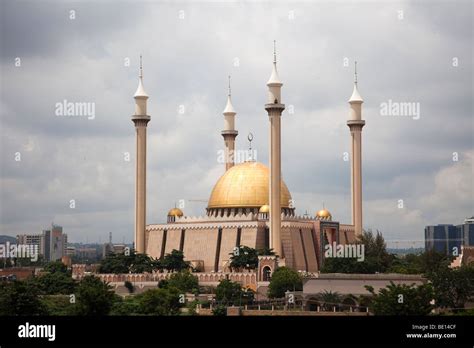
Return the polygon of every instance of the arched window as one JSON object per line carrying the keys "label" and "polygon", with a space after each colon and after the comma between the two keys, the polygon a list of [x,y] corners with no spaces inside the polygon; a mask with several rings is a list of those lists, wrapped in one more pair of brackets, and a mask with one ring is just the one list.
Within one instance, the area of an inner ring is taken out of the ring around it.
{"label": "arched window", "polygon": [[263,269],[263,281],[270,281],[271,277],[271,268],[269,266],[265,266]]}

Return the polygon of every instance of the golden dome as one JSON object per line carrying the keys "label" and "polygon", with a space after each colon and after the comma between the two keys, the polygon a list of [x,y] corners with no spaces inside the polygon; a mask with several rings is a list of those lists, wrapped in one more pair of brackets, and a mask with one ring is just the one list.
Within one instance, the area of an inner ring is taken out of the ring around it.
{"label": "golden dome", "polygon": [[168,212],[167,216],[183,217],[182,216],[184,215],[182,210],[178,208],[173,208]]}
{"label": "golden dome", "polygon": [[332,220],[332,216],[330,212],[326,209],[321,209],[323,210],[319,210],[316,214],[316,217],[325,220]]}
{"label": "golden dome", "polygon": [[265,204],[266,205],[261,206],[259,210],[259,213],[269,213],[270,209],[269,205]]}
{"label": "golden dome", "polygon": [[[269,202],[269,168],[261,163],[253,161],[250,161],[235,165],[225,172],[217,182],[212,191],[208,204],[208,209],[219,208],[259,208],[265,205]],[[281,180],[280,200],[282,208],[289,208],[291,197],[290,193],[285,183]]]}

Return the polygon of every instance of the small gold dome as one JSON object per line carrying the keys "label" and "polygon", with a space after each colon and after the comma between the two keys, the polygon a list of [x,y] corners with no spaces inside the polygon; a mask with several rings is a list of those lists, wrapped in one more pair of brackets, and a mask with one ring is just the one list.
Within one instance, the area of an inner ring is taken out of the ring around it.
{"label": "small gold dome", "polygon": [[[269,168],[261,163],[253,161],[249,161],[235,165],[225,172],[217,182],[212,191],[208,204],[208,209],[219,208],[260,208],[269,202]],[[280,200],[282,208],[289,208],[291,196],[286,184],[281,180]]]}
{"label": "small gold dome", "polygon": [[269,213],[270,210],[269,205],[265,204],[266,205],[261,206],[259,210],[259,213]]}
{"label": "small gold dome", "polygon": [[182,210],[178,208],[173,208],[168,212],[167,216],[183,217],[182,216],[184,215]]}
{"label": "small gold dome", "polygon": [[327,220],[331,221],[332,220],[332,216],[330,212],[326,209],[321,209],[323,210],[319,210],[316,214],[316,217],[323,220]]}

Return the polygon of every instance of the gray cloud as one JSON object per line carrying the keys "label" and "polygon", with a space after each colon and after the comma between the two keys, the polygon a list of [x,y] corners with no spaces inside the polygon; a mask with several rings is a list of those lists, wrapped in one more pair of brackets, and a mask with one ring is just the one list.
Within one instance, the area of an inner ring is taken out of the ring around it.
{"label": "gray cloud", "polygon": [[[258,150],[258,160],[268,164],[268,118],[263,107],[271,66],[273,38],[277,40],[280,75],[284,82],[283,97],[287,105],[282,127],[283,175],[300,213],[314,213],[324,202],[339,222],[350,223],[350,188],[349,163],[343,161],[343,152],[349,151],[350,137],[346,122],[353,77],[353,59],[359,60],[359,88],[365,100],[363,114],[367,124],[363,131],[364,216],[367,227],[382,229],[387,239],[421,239],[424,225],[430,223],[457,223],[474,212],[472,203],[463,196],[472,193],[473,110],[472,101],[472,2],[409,3],[404,1],[379,4],[370,2],[326,3],[178,3],[64,3],[2,2],[1,71],[1,178],[2,186],[0,234],[36,232],[53,221],[64,226],[72,241],[105,240],[109,231],[130,241],[133,234],[134,131],[130,116],[133,112],[133,95],[137,82],[137,56],[143,52],[150,114],[148,153],[148,223],[164,221],[166,212],[179,199],[186,199],[186,214],[203,215],[205,203],[187,201],[191,199],[207,199],[224,166],[217,162],[217,151],[222,149],[223,108],[225,104],[227,75],[231,74],[234,105],[237,111],[238,148],[247,149],[246,134],[251,131],[255,136],[253,147]],[[96,119],[55,117],[54,104],[63,100],[96,102]],[[421,103],[421,119],[380,116],[380,104],[388,100]],[[75,8],[77,18],[72,22],[68,17],[68,11]],[[405,200],[407,209],[397,209],[397,199]],[[22,67],[14,67],[14,57],[22,58]],[[22,162],[14,162],[14,153],[22,152]],[[77,199],[76,209],[69,209],[69,199]],[[452,152],[459,152],[459,162],[452,162]],[[124,161],[124,152],[131,152],[131,162]],[[459,59],[459,67],[452,67],[453,56]],[[397,19],[399,9],[404,10],[404,20]],[[342,66],[345,56],[350,60],[350,67]],[[185,106],[185,114],[178,114],[179,105]],[[131,67],[124,66],[125,58],[131,59]],[[290,105],[294,106],[294,114],[287,113]],[[289,21],[289,11],[294,11],[294,19]],[[186,18],[177,17],[182,9]]]}

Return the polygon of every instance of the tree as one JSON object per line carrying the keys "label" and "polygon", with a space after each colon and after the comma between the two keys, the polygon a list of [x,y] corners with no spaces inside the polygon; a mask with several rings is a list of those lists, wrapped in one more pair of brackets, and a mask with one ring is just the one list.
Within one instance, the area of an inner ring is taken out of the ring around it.
{"label": "tree", "polygon": [[39,298],[39,290],[31,283],[27,281],[14,281],[6,283],[2,282],[0,284],[0,315],[5,316],[28,316],[43,315],[47,314],[46,308]]}
{"label": "tree", "polygon": [[152,315],[178,315],[181,306],[180,299],[180,295],[179,291],[175,288],[160,288],[156,289],[151,289],[144,292],[144,293],[137,296],[137,299],[139,303],[139,311],[141,314]]}
{"label": "tree", "polygon": [[175,249],[173,249],[171,253],[165,255],[163,259],[162,261],[161,259],[161,267],[169,271],[178,271],[186,270],[190,268],[190,263],[185,261],[184,260],[184,255],[182,251],[179,251]]}
{"label": "tree", "polygon": [[341,296],[338,292],[334,292],[325,290],[324,292],[319,293],[317,297],[321,303],[324,310],[331,310],[334,306],[338,307],[338,305],[341,301]]}
{"label": "tree", "polygon": [[110,286],[99,278],[94,276],[86,276],[81,281],[77,290],[77,301],[76,306],[78,315],[96,316],[107,315],[110,311],[114,302],[117,298],[117,295],[112,291]]}
{"label": "tree", "polygon": [[140,315],[140,305],[138,296],[128,296],[124,299],[120,298],[116,300],[113,304],[109,315],[118,316],[123,316]]}
{"label": "tree", "polygon": [[281,298],[285,296],[286,291],[302,291],[302,279],[298,272],[286,267],[279,267],[273,272],[272,277],[270,281],[268,292],[268,296],[271,298]]}
{"label": "tree", "polygon": [[70,294],[74,293],[76,287],[76,283],[69,273],[56,272],[43,274],[30,280],[34,284],[36,285],[41,294],[45,295],[66,294]]}
{"label": "tree", "polygon": [[402,284],[395,284],[392,282],[385,288],[380,289],[378,294],[376,294],[372,286],[364,286],[373,296],[371,305],[373,310],[376,315],[428,315],[433,308],[431,302],[434,295],[432,286],[429,284],[424,284],[419,286]]}
{"label": "tree", "polygon": [[276,256],[278,257],[274,251],[273,248],[265,247],[257,250],[258,256]]}
{"label": "tree", "polygon": [[243,269],[247,269],[249,270],[258,268],[258,254],[256,249],[245,246],[239,246],[234,252],[230,253],[230,269],[239,271]]}
{"label": "tree", "polygon": [[428,274],[448,267],[451,262],[451,257],[434,250],[428,250],[418,255],[414,254],[408,254],[403,257],[395,257],[391,266],[388,272],[410,274]]}
{"label": "tree", "polygon": [[221,280],[216,288],[216,300],[221,303],[229,305],[238,304],[242,297],[242,288],[240,283],[234,282],[227,279]]}
{"label": "tree", "polygon": [[134,252],[133,251],[133,256],[131,262],[130,261],[129,271],[132,273],[142,273],[146,272],[151,273],[154,269],[155,264],[153,258],[152,258],[145,254],[138,254]]}
{"label": "tree", "polygon": [[98,270],[99,273],[115,273],[113,274],[129,273],[130,266],[132,262],[132,258],[123,254],[109,253],[105,259],[101,260]]}
{"label": "tree", "polygon": [[227,314],[227,307],[224,305],[216,305],[212,310],[212,314],[215,316],[226,316]]}
{"label": "tree", "polygon": [[362,235],[358,237],[357,244],[364,244],[364,261],[359,261],[355,258],[327,258],[324,260],[324,264],[321,270],[322,273],[362,273],[366,274],[373,273],[382,273],[389,269],[395,257],[386,251],[386,244],[380,231],[377,231],[375,235],[371,230],[364,231]]}
{"label": "tree", "polygon": [[133,285],[130,281],[125,281],[124,284],[125,288],[130,292],[128,293],[133,293],[135,289]]}
{"label": "tree", "polygon": [[165,287],[173,287],[184,293],[186,292],[199,293],[199,287],[198,278],[189,271],[180,271],[182,272],[173,273],[169,278]]}
{"label": "tree", "polygon": [[464,308],[466,302],[474,299],[474,266],[463,266],[453,269],[447,267],[439,269],[435,272],[430,272],[428,276],[434,288],[436,304],[440,307],[445,307],[456,308],[454,311]]}
{"label": "tree", "polygon": [[145,254],[139,254],[132,250],[131,250],[129,255],[121,253],[117,254],[113,253],[108,254],[105,259],[101,260],[98,270],[99,273],[112,273],[116,274],[127,273],[142,273],[147,272],[151,273],[153,271],[161,268],[159,261],[152,258]]}
{"label": "tree", "polygon": [[54,261],[46,264],[43,269],[44,272],[55,273],[57,273],[70,274],[66,265],[60,261]]}

